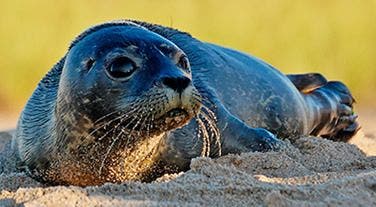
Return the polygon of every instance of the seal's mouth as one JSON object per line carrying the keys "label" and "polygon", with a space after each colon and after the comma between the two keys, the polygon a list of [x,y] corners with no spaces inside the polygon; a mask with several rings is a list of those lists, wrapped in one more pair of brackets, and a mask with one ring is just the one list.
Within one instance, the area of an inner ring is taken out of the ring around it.
{"label": "seal's mouth", "polygon": [[172,130],[172,129],[180,127],[184,125],[192,118],[192,114],[190,113],[186,110],[182,108],[173,108],[156,119],[154,123],[156,127],[163,131]]}
{"label": "seal's mouth", "polygon": [[189,111],[182,108],[174,108],[164,113],[158,117],[155,118],[149,126],[144,124],[148,122],[146,121],[136,122],[135,120],[132,124],[127,124],[127,129],[135,132],[144,131],[148,129],[150,133],[158,131],[167,131],[180,127],[184,125],[193,117],[192,113],[189,113]]}
{"label": "seal's mouth", "polygon": [[187,119],[190,117],[188,111],[184,110],[186,109],[178,108],[173,108],[160,117],[158,119],[160,123],[166,125],[168,129],[169,128],[174,128],[180,126],[185,123],[186,123]]}
{"label": "seal's mouth", "polygon": [[167,112],[165,116],[168,118],[179,117],[184,116],[188,116],[188,112],[186,110],[179,108],[175,108]]}

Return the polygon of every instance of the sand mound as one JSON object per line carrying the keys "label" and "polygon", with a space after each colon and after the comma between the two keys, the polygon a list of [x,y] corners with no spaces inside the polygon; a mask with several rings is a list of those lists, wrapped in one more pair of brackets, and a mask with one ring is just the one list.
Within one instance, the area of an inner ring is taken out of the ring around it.
{"label": "sand mound", "polygon": [[342,143],[337,143],[313,137],[299,139],[294,145],[290,144],[285,149],[278,152],[258,153],[248,153],[240,155],[228,155],[217,159],[203,158],[194,159],[188,172],[164,176],[152,183],[127,182],[121,185],[113,184],[106,184],[102,186],[85,188],[60,186],[52,187],[44,186],[21,173],[16,172],[14,166],[14,160],[9,150],[10,135],[0,133],[0,159],[1,165],[0,186],[1,190],[0,199],[0,206],[12,206],[20,204],[27,206],[166,206],[250,206],[258,205],[279,206],[326,206],[330,204],[334,206],[376,206],[376,157],[368,157],[354,145]]}

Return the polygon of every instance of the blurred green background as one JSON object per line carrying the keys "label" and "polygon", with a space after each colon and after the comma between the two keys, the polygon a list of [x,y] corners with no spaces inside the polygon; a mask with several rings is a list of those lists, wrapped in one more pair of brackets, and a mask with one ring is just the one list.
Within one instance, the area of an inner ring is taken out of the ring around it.
{"label": "blurred green background", "polygon": [[242,0],[236,1],[216,0],[176,1],[170,0],[148,1],[117,1],[113,0],[101,1],[77,1],[73,0],[57,1],[46,0],[36,1],[22,1],[0,0],[0,116],[17,116],[38,82],[54,63],[63,56],[71,40],[88,26],[110,20],[131,18],[165,25],[189,32],[199,39],[238,49],[254,55],[270,63],[285,73],[301,73],[313,71],[321,72],[330,79],[340,80],[346,83],[351,89],[361,107],[375,106],[376,96],[376,0],[314,0],[310,1],[294,0]]}

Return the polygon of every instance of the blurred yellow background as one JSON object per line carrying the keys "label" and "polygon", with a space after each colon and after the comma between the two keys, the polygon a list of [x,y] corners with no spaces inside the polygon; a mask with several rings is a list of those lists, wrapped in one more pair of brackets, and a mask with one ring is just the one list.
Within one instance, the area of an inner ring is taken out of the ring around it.
{"label": "blurred yellow background", "polygon": [[101,1],[77,1],[73,0],[57,1],[46,0],[34,1],[22,1],[0,0],[0,127],[2,122],[8,127],[14,126],[17,116],[38,82],[54,63],[63,56],[71,40],[89,26],[113,19],[136,19],[165,25],[189,32],[199,39],[231,47],[254,55],[270,63],[285,73],[301,73],[313,71],[320,72],[330,79],[340,80],[346,83],[351,89],[358,102],[358,107],[373,107],[376,100],[376,0],[363,0],[359,1],[347,0],[314,0],[310,1],[294,0],[241,0],[237,1],[215,0],[206,1],[202,0],[189,1],[185,0],[133,1],[117,1],[113,0]]}

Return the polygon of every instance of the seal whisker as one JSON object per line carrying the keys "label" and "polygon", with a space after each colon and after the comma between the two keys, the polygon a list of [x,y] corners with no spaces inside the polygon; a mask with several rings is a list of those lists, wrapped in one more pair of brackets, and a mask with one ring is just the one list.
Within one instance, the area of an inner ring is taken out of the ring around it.
{"label": "seal whisker", "polygon": [[[140,135],[142,128],[143,130],[143,125],[145,124],[147,120],[150,115],[146,115],[148,116],[145,116],[142,122],[140,122],[140,129],[138,130],[138,134],[140,137],[141,133]],[[141,115],[141,119],[145,113],[146,113],[148,112],[144,109],[147,109],[147,107],[144,107],[142,111],[140,117]]]}
{"label": "seal whisker", "polygon": [[108,113],[105,115],[97,119],[94,123],[94,124],[98,123],[103,120],[117,113],[118,113],[122,112],[119,110],[115,110],[115,111]]}
{"label": "seal whisker", "polygon": [[[133,132],[136,128],[140,122],[140,121],[139,119],[130,131],[127,137],[126,138],[126,145],[124,146],[128,146],[129,142]],[[126,163],[126,162],[125,158],[122,163],[123,163],[122,166],[123,166],[122,171],[124,172],[125,167]]]}
{"label": "seal whisker", "polygon": [[[130,109],[129,112],[123,112],[125,113],[112,119],[96,128],[88,134],[85,138],[85,139],[91,136],[99,130],[111,124],[116,121],[125,117],[131,117],[131,114],[129,113],[133,113],[141,107],[135,107],[137,108]],[[104,138],[106,135],[112,131],[108,131],[105,135],[101,136],[98,140],[100,140]],[[118,127],[120,123],[119,123],[114,127]]]}
{"label": "seal whisker", "polygon": [[197,132],[196,136],[198,138],[194,140],[196,140],[194,144],[192,145],[191,149],[195,149],[198,145],[199,141],[199,137],[200,139],[202,135],[201,132],[201,128],[199,127],[202,127],[198,124],[196,119],[200,118],[198,116],[198,114],[195,118],[195,120],[197,124]]}
{"label": "seal whisker", "polygon": [[193,93],[192,97],[194,100],[201,104],[201,107],[205,108],[205,110],[206,108],[209,113],[210,111],[210,114],[214,117],[216,117],[213,111],[210,109],[209,108],[207,105],[213,105],[207,98],[203,99],[202,98],[201,96],[198,96],[194,94]]}
{"label": "seal whisker", "polygon": [[212,105],[213,105],[212,101],[208,98],[209,97],[203,96],[197,92],[193,92],[192,94],[192,98],[194,98],[194,99],[202,104],[207,104],[205,103]]}
{"label": "seal whisker", "polygon": [[216,123],[211,118],[211,117],[206,114],[202,111],[200,111],[199,115],[204,119],[207,125],[206,125],[209,129],[210,132],[213,137],[208,137],[210,138],[214,138],[215,140],[215,142],[218,147],[218,153],[220,157],[222,153],[221,140],[221,138],[219,130],[217,127]]}
{"label": "seal whisker", "polygon": [[217,118],[215,114],[210,108],[203,104],[201,106],[201,110],[200,110],[201,112],[203,108],[209,116],[214,120],[217,121]]}
{"label": "seal whisker", "polygon": [[[129,118],[133,117],[128,114],[124,114],[124,115],[118,117],[111,121],[110,121],[111,123],[115,121],[120,119],[119,123],[116,124],[112,129],[108,131],[100,137],[96,139],[99,141],[101,141],[103,139],[110,133],[116,129],[123,123],[124,119],[124,118]],[[133,119],[137,118],[137,116],[134,116]],[[128,119],[125,119],[125,121],[126,120]],[[100,129],[99,127],[98,130]]]}
{"label": "seal whisker", "polygon": [[153,123],[155,119],[155,115],[153,112],[151,115],[151,122],[149,127],[150,127],[151,130],[154,126],[153,125]]}
{"label": "seal whisker", "polygon": [[150,125],[152,121],[151,116],[152,118],[152,114],[149,113],[148,117],[147,115],[145,119],[146,127],[145,125],[146,131],[146,138],[149,138],[150,134]]}
{"label": "seal whisker", "polygon": [[150,132],[150,127],[152,120],[152,119],[148,117],[152,117],[152,114],[151,114],[147,117],[148,121],[148,122],[146,126],[146,137],[149,138]]}
{"label": "seal whisker", "polygon": [[120,137],[123,133],[123,130],[120,130],[119,134],[117,135],[115,139],[113,139],[113,140],[110,146],[109,145],[107,152],[106,150],[106,154],[105,154],[100,166],[99,171],[99,175],[103,174],[102,173],[102,170],[104,166],[105,162],[105,161],[107,158],[109,154],[116,142]]}
{"label": "seal whisker", "polygon": [[198,124],[199,128],[200,128],[202,133],[200,134],[202,135],[203,147],[201,154],[201,156],[205,157],[210,155],[210,141],[208,133],[205,125],[199,116],[196,117],[196,121]]}
{"label": "seal whisker", "polygon": [[[124,126],[122,128],[120,131],[120,132],[112,142],[105,154],[104,157],[104,158],[101,163],[101,166],[99,170],[99,174],[101,174],[102,169],[109,154],[113,147],[117,141],[121,136],[124,132],[125,133],[124,129],[135,122],[136,121],[140,121],[136,118],[139,116],[137,116],[138,114],[135,115],[133,119]],[[126,139],[126,145],[124,146],[127,146],[129,142],[129,138],[132,134],[133,130],[137,127],[137,122],[128,135]],[[124,119],[120,121],[118,125],[120,126],[124,121]],[[139,108],[138,112],[142,109],[140,106],[140,110]],[[117,128],[113,129],[114,130]]]}
{"label": "seal whisker", "polygon": [[[222,153],[222,151],[220,136],[220,132],[216,124],[217,120],[215,113],[208,107],[205,104],[203,98],[205,99],[205,97],[200,96],[197,94],[193,94],[193,98],[197,101],[201,103],[201,109],[199,112],[198,117],[201,121],[207,131],[208,131],[207,126],[209,129],[209,130],[211,133],[214,137],[216,144],[218,147],[218,153],[220,157]],[[211,138],[210,136],[209,139]]]}

